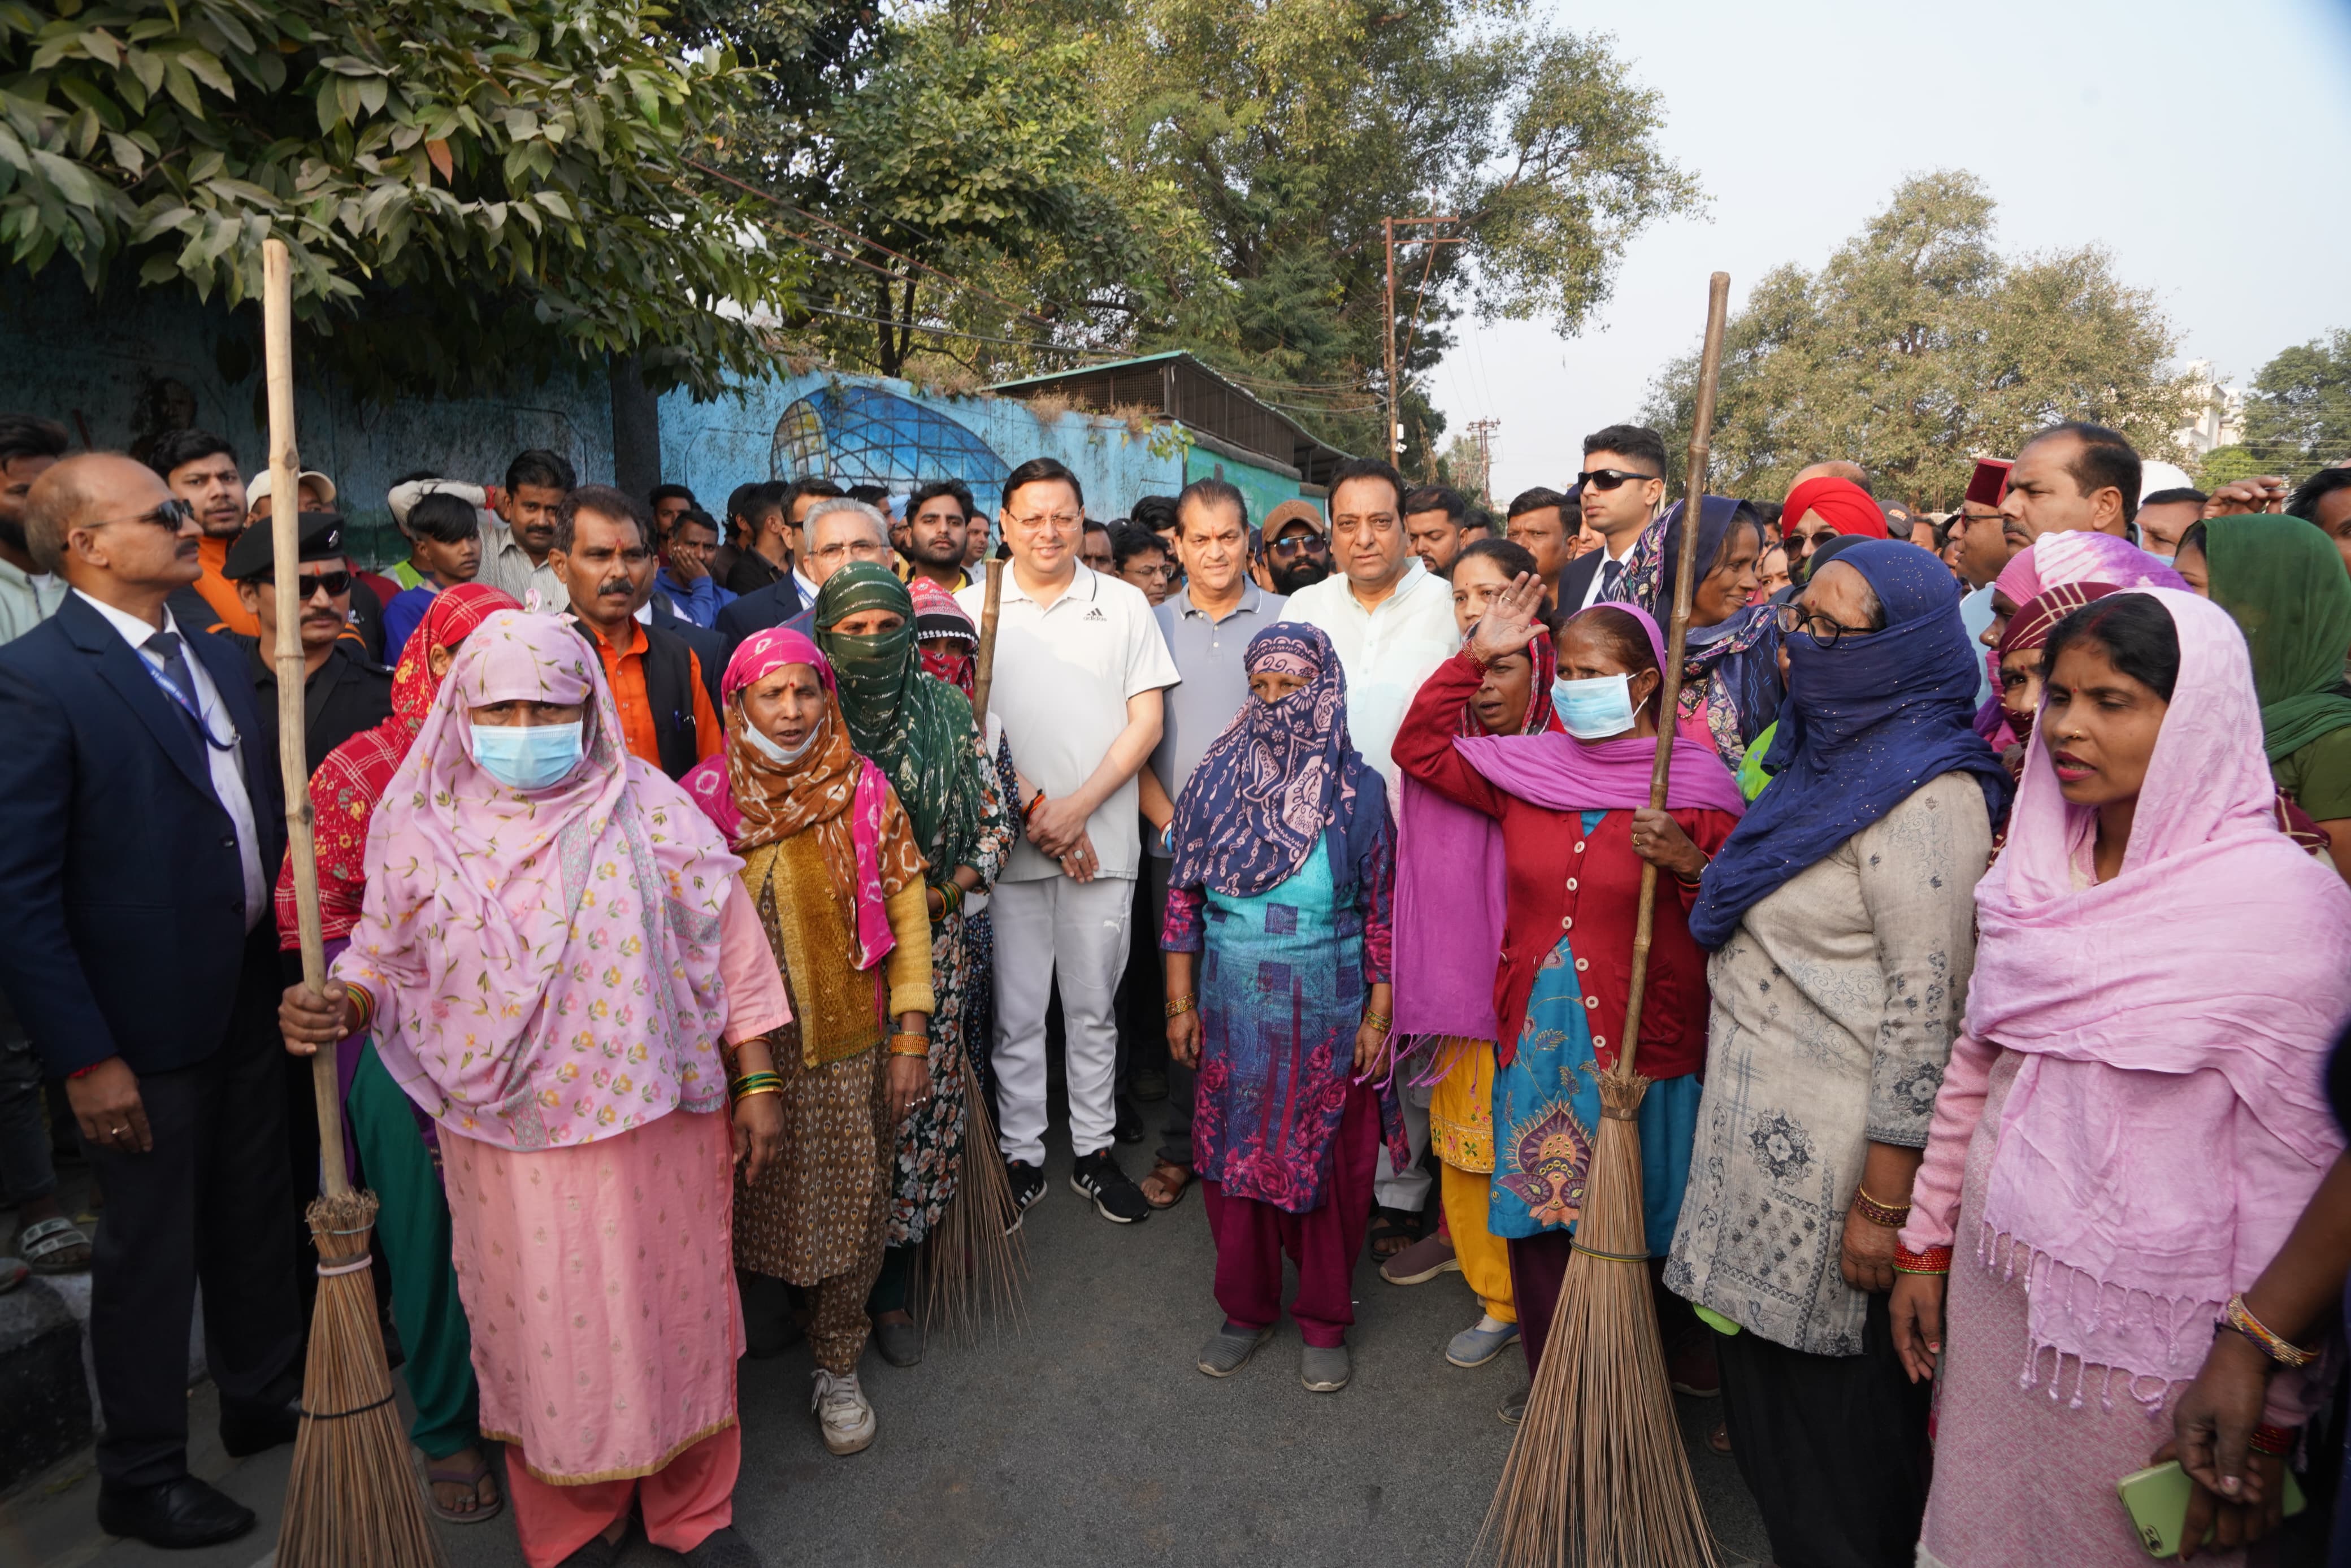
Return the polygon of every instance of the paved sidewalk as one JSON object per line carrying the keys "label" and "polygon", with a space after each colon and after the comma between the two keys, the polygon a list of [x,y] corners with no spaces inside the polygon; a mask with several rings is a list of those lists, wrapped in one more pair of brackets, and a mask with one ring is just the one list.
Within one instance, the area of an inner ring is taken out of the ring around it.
{"label": "paved sidewalk", "polygon": [[[1065,1155],[1049,1166],[1050,1187],[1026,1224],[1032,1270],[1025,1326],[981,1350],[935,1345],[922,1366],[901,1372],[869,1353],[863,1368],[881,1437],[864,1455],[837,1460],[825,1452],[807,1408],[810,1363],[804,1347],[742,1369],[746,1460],[737,1495],[737,1521],[774,1568],[790,1564],[1096,1568],[1106,1563],[1348,1568],[1375,1560],[1443,1568],[1467,1564],[1510,1438],[1494,1410],[1526,1374],[1516,1350],[1473,1372],[1443,1362],[1447,1339],[1477,1318],[1476,1301],[1455,1274],[1411,1290],[1386,1286],[1367,1260],[1358,1268],[1354,1383],[1339,1396],[1309,1395],[1297,1381],[1298,1334],[1288,1323],[1240,1375],[1217,1382],[1194,1370],[1196,1349],[1219,1321],[1209,1292],[1213,1254],[1196,1191],[1175,1209],[1131,1228],[1103,1223],[1068,1186]],[[0,1509],[0,1565],[10,1568],[258,1567],[271,1553],[289,1450],[235,1464],[211,1440],[214,1404],[207,1385],[191,1396],[199,1470],[263,1513],[264,1526],[246,1540],[211,1552],[167,1554],[99,1534],[92,1520],[96,1482],[85,1453]],[[1760,1523],[1731,1461],[1693,1446],[1693,1464],[1729,1564],[1767,1556]],[[442,1531],[453,1568],[519,1568],[510,1517]],[[1683,1400],[1685,1435],[1696,1446],[1715,1402]],[[677,1562],[635,1538],[622,1561],[632,1568]],[[1121,1156],[1136,1175],[1147,1163],[1130,1147]]]}

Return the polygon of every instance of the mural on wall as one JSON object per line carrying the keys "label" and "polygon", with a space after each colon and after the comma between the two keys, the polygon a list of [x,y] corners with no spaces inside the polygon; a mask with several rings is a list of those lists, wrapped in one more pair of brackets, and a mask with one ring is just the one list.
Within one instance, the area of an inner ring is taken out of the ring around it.
{"label": "mural on wall", "polygon": [[770,458],[772,476],[778,479],[821,476],[843,485],[872,483],[899,495],[928,480],[952,476],[969,486],[979,507],[993,512],[1010,467],[985,440],[948,414],[877,386],[830,381],[789,403],[775,424]]}

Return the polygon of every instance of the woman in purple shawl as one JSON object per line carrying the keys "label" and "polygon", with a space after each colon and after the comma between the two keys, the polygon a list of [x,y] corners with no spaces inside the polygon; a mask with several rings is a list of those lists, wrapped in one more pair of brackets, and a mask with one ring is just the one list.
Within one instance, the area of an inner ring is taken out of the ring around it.
{"label": "woman in purple shawl", "polygon": [[[1458,738],[1454,719],[1487,662],[1519,650],[1541,632],[1533,619],[1541,584],[1529,577],[1494,602],[1474,629],[1468,646],[1426,679],[1400,730],[1392,754],[1405,775],[1496,823],[1499,834],[1464,834],[1457,844],[1416,842],[1414,855],[1448,868],[1449,899],[1399,886],[1399,1012],[1434,1027],[1447,1003],[1482,1011],[1441,1031],[1497,1040],[1492,1095],[1493,1165],[1487,1228],[1507,1241],[1513,1297],[1530,1371],[1539,1364],[1583,1197],[1599,1114],[1596,1072],[1616,1061],[1628,1004],[1632,937],[1645,861],[1662,870],[1636,1067],[1654,1082],[1640,1112],[1649,1249],[1662,1254],[1678,1214],[1698,1100],[1708,1011],[1704,957],[1686,931],[1686,912],[1708,854],[1729,836],[1744,803],[1719,756],[1701,740],[1676,738],[1666,811],[1647,810],[1664,650],[1654,622],[1635,604],[1597,604],[1565,622],[1557,637],[1559,715],[1567,733]],[[1424,953],[1458,951],[1456,938],[1474,944],[1492,968],[1460,961],[1439,972],[1418,967]]]}
{"label": "woman in purple shawl", "polygon": [[1197,1073],[1191,1140],[1217,1258],[1214,1291],[1226,1321],[1202,1349],[1196,1365],[1210,1377],[1233,1375],[1270,1337],[1280,1312],[1284,1253],[1299,1264],[1300,1289],[1290,1309],[1304,1340],[1301,1378],[1310,1392],[1337,1392],[1350,1378],[1351,1276],[1368,1221],[1377,1151],[1383,1135],[1399,1169],[1409,1160],[1395,1094],[1367,1083],[1390,1031],[1389,936],[1393,835],[1384,787],[1349,742],[1343,668],[1326,633],[1308,624],[1281,622],[1257,633],[1244,656],[1251,696],[1190,775],[1170,829],[1174,853],[1164,937],[1170,1053]]}

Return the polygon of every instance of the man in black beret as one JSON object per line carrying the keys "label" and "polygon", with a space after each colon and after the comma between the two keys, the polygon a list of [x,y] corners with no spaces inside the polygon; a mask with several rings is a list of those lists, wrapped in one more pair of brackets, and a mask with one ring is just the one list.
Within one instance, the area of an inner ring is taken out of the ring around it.
{"label": "man in black beret", "polygon": [[[305,704],[305,770],[313,772],[334,746],[391,716],[392,672],[368,659],[364,642],[350,623],[354,572],[344,552],[343,518],[330,513],[303,513],[299,536],[300,641],[306,663]],[[229,551],[224,572],[262,629],[258,637],[219,632],[246,650],[267,755],[277,755],[278,715],[275,657],[277,632],[273,539],[268,528],[253,528],[241,536]]]}

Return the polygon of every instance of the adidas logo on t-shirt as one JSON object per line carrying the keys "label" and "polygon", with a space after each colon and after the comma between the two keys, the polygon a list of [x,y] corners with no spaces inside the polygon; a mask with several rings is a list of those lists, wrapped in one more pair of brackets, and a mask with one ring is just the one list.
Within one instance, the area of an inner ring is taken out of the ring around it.
{"label": "adidas logo on t-shirt", "polygon": [[1106,622],[1107,618],[1100,607],[1096,606],[1089,608],[1082,619],[1091,622]]}

